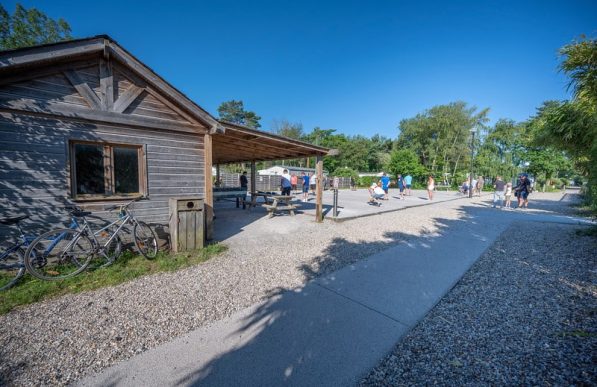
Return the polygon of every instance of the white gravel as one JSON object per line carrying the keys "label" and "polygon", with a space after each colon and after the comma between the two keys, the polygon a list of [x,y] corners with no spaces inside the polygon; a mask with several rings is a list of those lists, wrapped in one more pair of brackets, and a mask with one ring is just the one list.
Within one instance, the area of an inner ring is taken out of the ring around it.
{"label": "white gravel", "polygon": [[361,385],[401,386],[412,385],[478,386],[485,385],[597,385],[597,369],[594,356],[597,352],[597,240],[593,237],[577,235],[578,226],[532,223],[517,223],[502,235],[451,291],[395,348],[363,381]]}
{"label": "white gravel", "polygon": [[[221,319],[260,300],[277,291],[294,288],[303,284],[310,278],[328,273],[408,239],[423,234],[433,234],[438,226],[433,218],[456,219],[464,216],[459,208],[464,202],[456,201],[427,206],[339,223],[326,222],[318,225],[306,216],[260,219],[249,225],[241,232],[226,241],[230,249],[225,253],[203,264],[176,272],[145,277],[115,287],[66,296],[17,309],[0,317],[1,330],[0,335],[0,384],[29,385],[64,385],[156,346],[201,326]],[[289,248],[291,241],[295,247]]]}

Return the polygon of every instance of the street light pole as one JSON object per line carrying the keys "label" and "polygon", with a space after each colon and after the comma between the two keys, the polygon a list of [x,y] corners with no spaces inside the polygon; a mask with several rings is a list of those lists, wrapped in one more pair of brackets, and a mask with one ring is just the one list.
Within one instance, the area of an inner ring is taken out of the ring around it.
{"label": "street light pole", "polygon": [[469,183],[469,198],[472,198],[473,195],[472,195],[474,187],[472,187],[473,176],[473,172],[474,152],[474,145],[475,129],[473,128],[470,130],[471,134],[471,162],[470,166]]}

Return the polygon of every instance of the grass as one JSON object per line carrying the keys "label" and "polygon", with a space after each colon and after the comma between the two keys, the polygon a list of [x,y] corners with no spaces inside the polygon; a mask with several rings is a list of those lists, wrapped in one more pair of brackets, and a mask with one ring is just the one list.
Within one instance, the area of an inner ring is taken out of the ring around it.
{"label": "grass", "polygon": [[82,273],[74,277],[59,281],[44,281],[36,279],[27,273],[14,287],[0,293],[0,314],[6,314],[17,306],[30,304],[66,294],[77,293],[120,284],[139,277],[157,273],[174,271],[201,263],[226,250],[226,246],[219,244],[212,244],[200,250],[185,253],[173,254],[160,252],[154,260],[147,260],[143,256],[134,254],[129,251],[124,252],[113,265],[103,268]]}

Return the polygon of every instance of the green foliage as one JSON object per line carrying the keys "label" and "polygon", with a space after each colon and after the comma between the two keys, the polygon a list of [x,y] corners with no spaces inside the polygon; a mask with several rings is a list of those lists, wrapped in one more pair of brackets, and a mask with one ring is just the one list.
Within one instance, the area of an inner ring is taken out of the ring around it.
{"label": "green foliage", "polygon": [[401,132],[396,144],[397,148],[409,148],[415,151],[426,170],[438,176],[453,175],[460,169],[464,169],[470,160],[471,129],[476,130],[476,149],[482,139],[480,137],[487,121],[488,108],[476,113],[476,107],[469,107],[463,102],[454,102],[447,105],[437,105],[413,118],[401,120],[399,127]]}
{"label": "green foliage", "polygon": [[63,19],[54,20],[50,18],[42,12],[34,8],[26,9],[21,4],[17,3],[14,14],[10,15],[0,3],[0,50],[13,49],[63,41],[72,39],[71,29],[68,23]]}
{"label": "green foliage", "polygon": [[16,286],[0,293],[0,314],[5,314],[17,306],[29,304],[66,294],[83,292],[109,286],[113,286],[129,281],[138,277],[162,272],[173,271],[201,263],[226,250],[224,245],[215,244],[207,246],[203,249],[192,252],[176,254],[168,254],[160,252],[154,260],[148,260],[141,256],[126,252],[112,265],[101,269],[85,272],[77,276],[60,281],[41,281],[26,274]]}
{"label": "green foliage", "polygon": [[549,146],[564,151],[571,156],[577,169],[588,179],[587,190],[587,197],[595,212],[597,212],[597,39],[583,39],[565,46],[560,51],[564,59],[559,68],[570,77],[569,85],[574,91],[574,100],[561,102],[555,101],[545,102],[538,110],[537,115],[530,120],[529,124],[532,129],[534,137],[534,143],[539,146]]}
{"label": "green foliage", "polygon": [[303,131],[303,127],[301,123],[291,123],[286,120],[274,120],[272,127],[272,132],[275,134],[286,137],[294,139],[301,139],[304,135]]}
{"label": "green foliage", "polygon": [[335,169],[331,176],[338,177],[351,177],[356,181],[358,180],[359,176],[358,177],[358,172],[352,169],[347,167],[346,167]]}
{"label": "green foliage", "polygon": [[403,176],[410,175],[414,177],[421,177],[425,175],[426,171],[425,167],[420,164],[418,155],[412,149],[403,149],[392,151],[389,164],[388,165],[388,170],[394,177],[401,173]]}
{"label": "green foliage", "polygon": [[252,128],[257,129],[261,126],[258,120],[262,119],[253,112],[244,110],[244,105],[242,101],[231,100],[222,103],[218,108],[218,112],[220,119],[232,123],[246,126]]}

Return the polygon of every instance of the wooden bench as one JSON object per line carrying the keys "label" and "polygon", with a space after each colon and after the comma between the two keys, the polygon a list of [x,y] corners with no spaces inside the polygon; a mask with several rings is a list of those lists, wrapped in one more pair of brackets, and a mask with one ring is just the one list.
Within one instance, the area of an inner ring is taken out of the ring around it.
{"label": "wooden bench", "polygon": [[267,204],[263,204],[265,205],[261,205],[268,211],[268,217],[271,218],[274,216],[276,211],[289,211],[290,215],[293,216],[295,215],[294,210],[295,210],[299,207],[296,205],[290,205],[276,206]]}
{"label": "wooden bench", "polygon": [[445,189],[446,191],[450,191],[448,190],[452,187],[449,185],[437,185],[436,183],[435,188],[435,190]]}
{"label": "wooden bench", "polygon": [[271,218],[274,216],[276,211],[289,211],[290,215],[293,216],[295,215],[294,210],[298,208],[298,205],[289,203],[295,196],[279,195],[274,195],[270,197],[274,201],[270,204],[264,204],[263,206],[268,212],[268,217]]}

